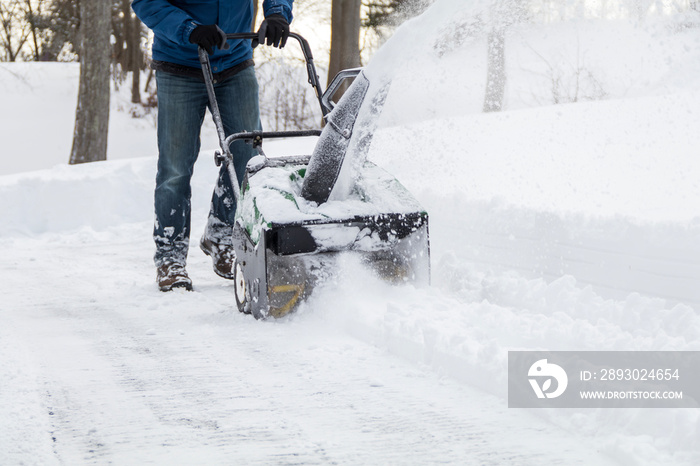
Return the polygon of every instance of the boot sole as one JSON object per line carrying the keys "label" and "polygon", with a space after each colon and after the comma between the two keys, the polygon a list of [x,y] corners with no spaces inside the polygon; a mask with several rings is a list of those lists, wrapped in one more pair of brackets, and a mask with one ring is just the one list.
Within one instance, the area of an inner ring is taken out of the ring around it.
{"label": "boot sole", "polygon": [[159,286],[160,291],[164,292],[168,292],[175,288],[183,288],[187,291],[191,291],[193,290],[192,283],[189,281],[179,281],[181,282],[176,282],[170,285],[163,286]]}

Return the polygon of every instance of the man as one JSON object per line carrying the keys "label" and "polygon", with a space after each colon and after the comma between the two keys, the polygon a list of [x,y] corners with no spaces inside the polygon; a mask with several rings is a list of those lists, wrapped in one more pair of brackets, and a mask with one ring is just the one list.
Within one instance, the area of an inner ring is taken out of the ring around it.
{"label": "man", "polygon": [[[200,147],[200,132],[208,102],[208,98],[198,57],[198,46],[202,46],[210,55],[216,93],[226,134],[261,129],[258,102],[258,86],[253,66],[251,41],[227,41],[225,33],[250,32],[253,19],[254,0],[133,0],[132,7],[137,16],[154,32],[152,67],[156,70],[158,105],[158,169],[156,178],[154,239],[156,244],[154,260],[157,268],[157,281],[161,291],[169,291],[176,286],[191,290],[192,283],[185,269],[190,233],[191,190],[190,181]],[[227,169],[222,167],[212,199],[210,214],[199,247],[212,258],[215,273],[232,280],[234,254],[231,242],[232,227],[236,208],[232,185]],[[264,19],[259,31],[258,42],[282,48],[288,39],[293,0],[263,0]],[[240,184],[248,161],[254,154],[252,148],[240,140],[231,145],[236,173]]]}

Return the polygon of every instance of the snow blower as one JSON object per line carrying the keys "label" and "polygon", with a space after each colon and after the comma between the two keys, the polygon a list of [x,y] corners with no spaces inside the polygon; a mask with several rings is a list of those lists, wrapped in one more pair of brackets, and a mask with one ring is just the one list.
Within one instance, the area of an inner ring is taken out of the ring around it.
{"label": "snow blower", "polygon": [[[322,93],[308,41],[297,34],[291,33],[290,37],[298,41],[305,59],[309,83],[314,89],[326,126],[321,130],[266,132],[262,131],[225,135],[214,91],[209,55],[200,47],[199,55],[221,149],[214,154],[217,165],[225,164],[230,173],[237,199],[237,210],[232,239],[236,257],[234,268],[234,294],[238,310],[260,319],[285,316],[309,296],[315,286],[334,273],[341,253],[356,254],[382,279],[398,283],[428,284],[430,279],[428,215],[411,194],[391,175],[366,159],[372,136],[389,88],[389,84],[371,83],[363,69],[342,70]],[[264,139],[319,136],[312,155],[267,157],[261,149]],[[238,186],[229,145],[238,139],[252,144],[258,153],[248,164],[242,186]],[[256,33],[227,34],[228,39],[255,39]],[[332,100],[339,88],[355,78],[337,103]]]}

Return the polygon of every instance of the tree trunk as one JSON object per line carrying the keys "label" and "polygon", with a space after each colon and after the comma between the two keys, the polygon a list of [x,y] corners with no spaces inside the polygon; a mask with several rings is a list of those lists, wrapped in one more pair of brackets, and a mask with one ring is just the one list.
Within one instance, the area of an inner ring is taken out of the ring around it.
{"label": "tree trunk", "polygon": [[[26,0],[27,17],[29,22],[29,25],[31,32],[34,50],[34,57],[35,61],[40,61],[40,49],[38,41],[37,32],[37,28],[36,24],[37,18],[34,13],[31,0]],[[41,2],[38,3],[39,13],[41,10]]]}
{"label": "tree trunk", "polygon": [[80,4],[81,31],[80,64],[80,82],[73,143],[69,163],[73,164],[106,160],[109,117],[110,87],[110,62],[111,2],[100,0],[82,0]]}
{"label": "tree trunk", "polygon": [[[344,69],[359,67],[361,64],[359,46],[359,38],[361,22],[361,0],[333,0],[332,6],[331,29],[331,47],[328,80],[328,84],[333,79],[338,72]],[[338,97],[344,92],[344,88],[341,88],[338,93]]]}
{"label": "tree trunk", "polygon": [[487,81],[483,112],[490,112],[501,111],[503,107],[503,102],[505,91],[506,78],[505,63],[505,37],[504,28],[500,27],[494,27],[488,36],[488,56]]}
{"label": "tree trunk", "polygon": [[136,104],[140,104],[142,102],[140,88],[140,70],[137,66],[132,72],[132,79],[131,98],[131,102]]}
{"label": "tree trunk", "polygon": [[132,13],[129,0],[124,0],[125,5],[124,16],[129,69],[132,73],[132,82],[131,103],[141,103],[140,82],[140,72],[142,68],[143,62],[141,47],[141,36],[142,30],[141,21]]}

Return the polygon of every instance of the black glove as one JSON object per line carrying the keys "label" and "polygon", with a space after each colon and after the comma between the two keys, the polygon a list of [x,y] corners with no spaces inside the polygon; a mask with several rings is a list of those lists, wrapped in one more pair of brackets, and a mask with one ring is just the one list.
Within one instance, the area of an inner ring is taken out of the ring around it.
{"label": "black glove", "polygon": [[258,31],[258,37],[253,40],[253,47],[255,47],[259,44],[265,43],[272,46],[282,48],[285,46],[290,33],[289,24],[285,17],[279,14],[272,14],[263,21]]}
{"label": "black glove", "polygon": [[190,43],[196,44],[204,48],[210,56],[214,53],[214,46],[226,51],[229,47],[225,33],[216,25],[198,25],[191,33],[189,39]]}

